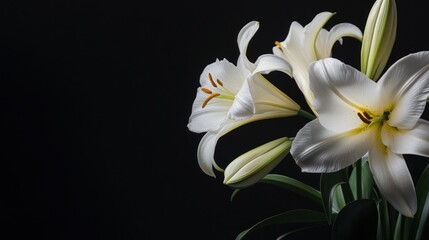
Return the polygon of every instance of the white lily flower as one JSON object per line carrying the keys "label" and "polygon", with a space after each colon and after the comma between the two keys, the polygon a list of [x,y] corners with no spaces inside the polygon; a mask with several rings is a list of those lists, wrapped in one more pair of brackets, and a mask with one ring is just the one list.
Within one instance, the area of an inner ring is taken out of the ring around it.
{"label": "white lily flower", "polygon": [[417,206],[416,194],[412,178],[402,154],[412,154],[429,157],[429,122],[420,118],[424,110],[429,92],[429,52],[418,52],[404,57],[390,67],[378,82],[371,81],[366,75],[350,66],[332,58],[321,60],[311,65],[310,70],[310,85],[315,95],[314,107],[319,114],[317,119],[310,122],[299,131],[292,145],[291,154],[304,172],[333,172],[349,166],[368,152],[369,156],[368,160],[375,181],[381,192],[392,205],[396,209],[405,216],[411,217],[415,214]]}
{"label": "white lily flower", "polygon": [[[317,116],[317,111],[314,111],[313,102],[314,96],[310,88],[308,69],[309,65],[314,61],[326,58],[331,57],[331,52],[334,45],[337,41],[342,45],[342,38],[347,36],[362,40],[362,33],[360,29],[354,25],[349,23],[341,23],[336,25],[329,31],[323,28],[326,23],[334,14],[330,12],[321,12],[315,16],[315,17],[309,24],[304,27],[296,21],[292,22],[288,35],[283,42],[276,42],[276,46],[272,49],[274,54],[283,58],[292,66],[292,73],[291,77],[294,78],[299,88],[303,94],[309,106]],[[287,69],[283,71],[287,73]]]}
{"label": "white lily flower", "polygon": [[[213,170],[213,165],[216,166],[214,159],[214,151],[219,138],[230,131],[243,125],[258,120],[296,115],[300,109],[299,105],[264,78],[260,73],[270,71],[270,66],[267,62],[285,64],[283,60],[270,57],[266,58],[261,56],[261,66],[251,63],[246,56],[246,50],[251,39],[259,27],[259,22],[253,21],[245,25],[241,30],[237,38],[240,54],[236,66],[227,60],[219,60],[207,66],[203,71],[200,78],[201,87],[198,88],[195,100],[194,100],[188,126],[188,130],[198,133],[206,132],[199,145],[197,154],[199,165],[204,172],[209,175],[215,177]],[[246,98],[252,97],[250,103]]]}
{"label": "white lily flower", "polygon": [[264,144],[249,151],[241,155],[234,160],[225,168],[224,177],[224,184],[236,188],[244,188],[252,185],[256,183],[274,169],[285,157],[289,152],[292,141],[288,137],[283,137]]}

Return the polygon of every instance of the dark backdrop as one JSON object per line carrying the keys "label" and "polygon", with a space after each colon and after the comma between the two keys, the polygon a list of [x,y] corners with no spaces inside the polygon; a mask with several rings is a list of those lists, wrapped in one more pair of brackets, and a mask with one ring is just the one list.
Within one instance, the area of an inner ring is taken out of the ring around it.
{"label": "dark backdrop", "polygon": [[[2,1],[0,8],[0,82],[1,122],[3,143],[1,149],[1,218],[6,221],[0,235],[10,235],[9,239],[149,239],[234,239],[237,234],[265,217],[294,208],[318,208],[309,201],[291,193],[269,185],[258,184],[238,194],[233,202],[229,200],[232,190],[222,184],[222,175],[212,178],[202,173],[197,164],[196,150],[202,134],[190,133],[186,126],[199,82],[199,76],[206,65],[224,57],[235,64],[238,54],[236,39],[240,28],[253,19],[260,22],[260,28],[250,43],[248,55],[252,61],[261,54],[270,52],[274,42],[285,40],[291,22],[295,20],[304,25],[310,22],[316,14],[322,11],[338,12],[325,26],[329,27],[342,22],[351,22],[363,30],[372,1],[301,1],[226,1],[183,3],[157,1],[149,5],[144,1]],[[249,124],[228,134],[219,141],[216,157],[223,166],[239,154],[276,137],[293,135],[306,122],[299,118],[288,118]],[[425,9],[415,2],[406,4],[398,1],[398,36],[392,54],[392,62],[409,53],[428,49],[424,31],[427,18]],[[357,67],[360,49],[357,40],[346,38],[343,45],[334,47],[333,55]],[[318,174],[302,174],[290,157],[274,169],[317,187]],[[273,73],[270,79],[306,108],[302,97],[292,81],[284,75]],[[274,239],[277,235],[300,225],[266,228],[248,239]],[[410,168],[416,178],[428,163],[427,159],[407,157]],[[297,234],[295,239],[307,239],[311,236],[329,240],[327,229],[317,229],[307,233]]]}

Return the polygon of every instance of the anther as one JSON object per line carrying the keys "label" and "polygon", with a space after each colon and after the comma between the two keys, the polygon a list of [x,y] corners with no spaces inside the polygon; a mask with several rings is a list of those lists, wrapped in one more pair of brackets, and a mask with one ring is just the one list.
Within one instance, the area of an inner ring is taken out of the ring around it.
{"label": "anther", "polygon": [[212,93],[214,94],[209,95],[205,100],[202,105],[202,109],[203,108],[207,105],[209,101],[215,97],[219,96],[221,94],[217,93]]}
{"label": "anther", "polygon": [[280,48],[281,48],[281,43],[279,41],[275,41],[275,45]]}
{"label": "anther", "polygon": [[202,87],[201,89],[204,93],[211,94],[212,94],[212,91],[206,88]]}
{"label": "anther", "polygon": [[[358,117],[365,123],[369,124],[372,122],[366,118],[365,117],[360,111],[358,114],[357,112]],[[365,112],[364,113],[365,115]]]}
{"label": "anther", "polygon": [[369,115],[366,111],[363,111],[363,114],[366,118],[367,119],[369,120],[373,118],[373,117]]}
{"label": "anther", "polygon": [[211,83],[213,87],[217,88],[217,86],[213,79],[211,74],[209,73],[208,72],[208,76]]}
{"label": "anther", "polygon": [[219,85],[223,87],[223,83],[218,79],[216,79],[216,81]]}

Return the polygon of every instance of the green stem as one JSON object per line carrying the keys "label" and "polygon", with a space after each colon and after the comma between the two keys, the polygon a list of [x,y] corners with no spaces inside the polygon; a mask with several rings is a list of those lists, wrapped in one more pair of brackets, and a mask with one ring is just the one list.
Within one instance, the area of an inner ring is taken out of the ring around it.
{"label": "green stem", "polygon": [[298,112],[298,115],[306,118],[310,120],[312,120],[317,119],[315,118],[317,117],[312,114],[304,110],[300,109]]}
{"label": "green stem", "polygon": [[357,199],[361,199],[362,197],[362,161],[363,160],[359,159],[356,165],[356,191]]}

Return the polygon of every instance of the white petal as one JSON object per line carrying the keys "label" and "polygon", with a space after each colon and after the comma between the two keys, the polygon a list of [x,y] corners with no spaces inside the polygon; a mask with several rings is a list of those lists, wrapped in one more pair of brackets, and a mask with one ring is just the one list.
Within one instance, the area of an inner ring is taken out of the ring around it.
{"label": "white petal", "polygon": [[255,114],[274,113],[278,115],[285,116],[283,117],[296,115],[300,107],[297,103],[272,84],[260,74],[256,74],[244,84],[242,88],[235,98],[233,105],[228,113],[228,118],[236,120],[241,120],[250,117]]}
{"label": "white petal", "polygon": [[239,56],[237,65],[241,68],[253,71],[254,66],[253,65],[248,59],[246,55],[247,49],[248,46],[250,41],[255,34],[259,28],[259,22],[257,21],[252,21],[248,23],[240,30],[240,31],[237,38],[237,42],[239,47],[240,56]]}
{"label": "white petal", "polygon": [[378,96],[376,83],[366,77],[364,74],[350,66],[345,64],[334,58],[327,58],[317,61],[310,65],[309,73],[310,77],[310,86],[315,96],[313,104],[319,116],[320,123],[325,127],[334,132],[343,132],[360,127],[364,124],[357,114],[364,110],[377,111],[376,106],[378,100]]}
{"label": "white petal", "polygon": [[273,71],[280,71],[285,73],[292,77],[292,68],[290,64],[283,58],[272,54],[264,54],[259,57],[256,62],[256,69],[255,69],[253,74],[259,73],[263,74],[267,74]]}
{"label": "white petal", "polygon": [[238,121],[226,120],[218,130],[214,131],[207,132],[203,137],[200,142],[197,151],[197,157],[199,165],[203,172],[210,176],[215,177],[213,169],[213,165],[215,162],[214,155],[216,146],[218,139],[233,130],[248,123],[271,118],[279,117],[280,114],[275,112],[273,113],[267,113],[254,115],[253,117]]}
{"label": "white petal", "polygon": [[208,175],[214,177],[216,177],[213,169],[213,165],[215,162],[214,156],[217,143],[220,137],[221,137],[232,130],[241,126],[251,121],[239,121],[237,122],[229,120],[230,121],[225,121],[220,130],[207,132],[200,141],[197,151],[197,155],[198,163],[202,171]]}
{"label": "white petal", "polygon": [[292,144],[291,153],[297,163],[301,168],[303,172],[334,172],[349,166],[363,156],[369,149],[372,142],[371,140],[372,132],[368,127],[366,131],[352,131],[340,133],[336,133],[328,130],[321,125],[317,119],[305,125],[297,134]]}
{"label": "white petal", "polygon": [[380,143],[376,143],[369,152],[369,162],[371,171],[374,177],[375,182],[383,195],[392,206],[402,214],[409,217],[413,217],[417,208],[417,199],[413,181],[405,161],[402,156],[402,155],[394,153]]}
{"label": "white petal", "polygon": [[198,90],[196,98],[192,106],[192,110],[187,127],[191,131],[196,133],[200,133],[209,131],[213,131],[217,129],[221,126],[222,122],[227,118],[227,114],[230,109],[232,102],[232,100],[223,99],[223,101],[216,101],[215,104],[209,104],[204,108],[202,108],[203,102],[208,96],[200,90]]}
{"label": "white petal", "polygon": [[[362,39],[362,33],[360,29],[354,25],[349,23],[340,23],[331,28],[327,35],[325,39],[324,38],[321,30],[317,39],[317,54],[320,59],[330,57],[333,46],[338,40],[341,44],[343,37],[352,37],[361,41]],[[325,31],[322,32],[325,33]]]}
{"label": "white petal", "polygon": [[319,32],[330,18],[334,15],[334,13],[328,12],[322,12],[318,14],[314,17],[314,18],[309,24],[305,26],[304,30],[305,36],[305,41],[304,46],[309,48],[313,50],[313,59],[319,59],[316,54],[317,54],[315,50],[316,46],[316,41]]}
{"label": "white petal", "polygon": [[419,119],[414,127],[408,130],[403,130],[391,127],[386,124],[384,124],[382,132],[382,139],[384,144],[389,147],[392,152],[399,154],[411,154],[429,157],[429,122],[423,119]]}
{"label": "white petal", "polygon": [[[242,85],[245,80],[247,75],[243,75],[239,68],[227,60],[223,59],[224,60],[217,60],[214,63],[210,64],[205,68],[200,76],[200,82],[201,86],[212,90],[218,92],[225,94],[229,94],[224,90],[226,89],[232,93],[237,93],[240,89]],[[224,87],[223,88],[216,84],[216,87],[214,87],[209,78],[209,72],[214,82],[218,79],[223,83]]]}
{"label": "white petal", "polygon": [[411,54],[399,60],[389,68],[379,81],[380,86],[383,90],[384,100],[384,104],[386,108],[393,108],[389,118],[389,125],[404,129],[409,129],[413,127],[422,114],[425,107],[427,98],[429,95],[429,51],[428,51]]}

